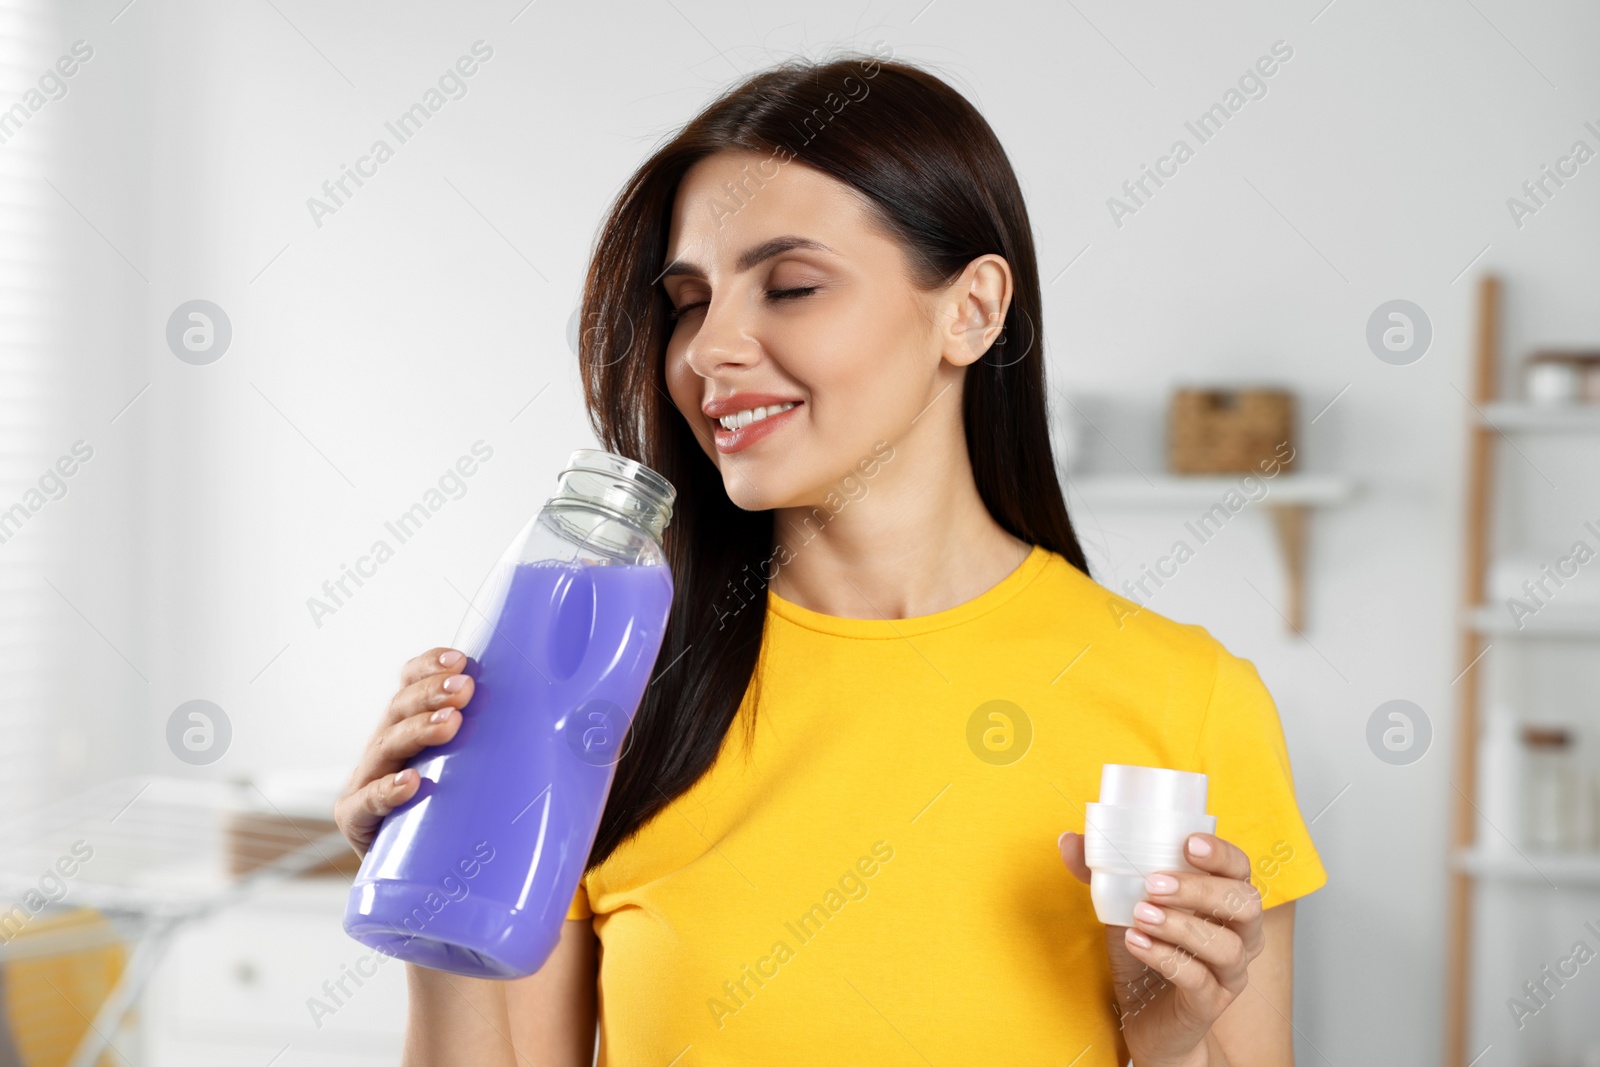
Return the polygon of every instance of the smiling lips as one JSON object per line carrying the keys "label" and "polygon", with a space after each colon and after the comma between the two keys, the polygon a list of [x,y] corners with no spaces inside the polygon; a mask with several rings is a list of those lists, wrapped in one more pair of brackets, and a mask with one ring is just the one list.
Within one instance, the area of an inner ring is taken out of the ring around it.
{"label": "smiling lips", "polygon": [[709,402],[702,408],[705,414],[719,424],[714,431],[714,443],[719,453],[728,454],[741,451],[777,431],[793,419],[793,412],[804,402],[768,394],[740,393],[722,399]]}

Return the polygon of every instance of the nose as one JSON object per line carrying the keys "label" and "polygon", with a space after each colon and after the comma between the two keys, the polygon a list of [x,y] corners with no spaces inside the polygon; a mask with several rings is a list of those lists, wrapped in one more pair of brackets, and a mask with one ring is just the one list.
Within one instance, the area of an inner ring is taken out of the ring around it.
{"label": "nose", "polygon": [[700,323],[684,350],[685,363],[698,375],[705,378],[755,365],[760,359],[760,343],[750,334],[736,300],[713,298],[702,314]]}

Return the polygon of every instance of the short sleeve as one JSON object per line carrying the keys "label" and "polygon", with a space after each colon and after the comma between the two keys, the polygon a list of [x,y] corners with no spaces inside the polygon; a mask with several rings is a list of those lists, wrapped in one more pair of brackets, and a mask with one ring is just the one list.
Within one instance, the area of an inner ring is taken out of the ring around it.
{"label": "short sleeve", "polygon": [[1284,733],[1274,701],[1252,663],[1231,654],[1218,645],[1215,680],[1198,740],[1198,765],[1209,776],[1209,811],[1217,817],[1216,835],[1238,846],[1251,858],[1251,880],[1267,908],[1306,895],[1326,884],[1327,876],[1297,802]]}
{"label": "short sleeve", "polygon": [[585,879],[580,881],[566,916],[567,920],[580,920],[592,918],[593,913],[589,903]]}

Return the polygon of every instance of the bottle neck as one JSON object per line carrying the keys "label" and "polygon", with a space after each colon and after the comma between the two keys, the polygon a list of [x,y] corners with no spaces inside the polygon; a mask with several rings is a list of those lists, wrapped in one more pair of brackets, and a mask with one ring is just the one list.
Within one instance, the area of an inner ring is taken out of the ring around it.
{"label": "bottle neck", "polygon": [[570,506],[591,508],[611,514],[644,530],[659,543],[670,521],[676,494],[674,487],[661,475],[637,462],[615,454],[595,449],[581,449],[574,452],[560,475],[556,491],[546,505],[550,507]]}

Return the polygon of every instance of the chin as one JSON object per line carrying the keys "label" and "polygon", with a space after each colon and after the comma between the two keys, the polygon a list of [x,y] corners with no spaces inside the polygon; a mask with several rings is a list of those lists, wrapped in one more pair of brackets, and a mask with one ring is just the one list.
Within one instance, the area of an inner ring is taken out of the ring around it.
{"label": "chin", "polygon": [[747,511],[763,511],[788,506],[792,503],[791,495],[782,488],[771,487],[771,478],[757,478],[744,472],[730,474],[725,472],[723,480],[726,493],[735,506]]}

